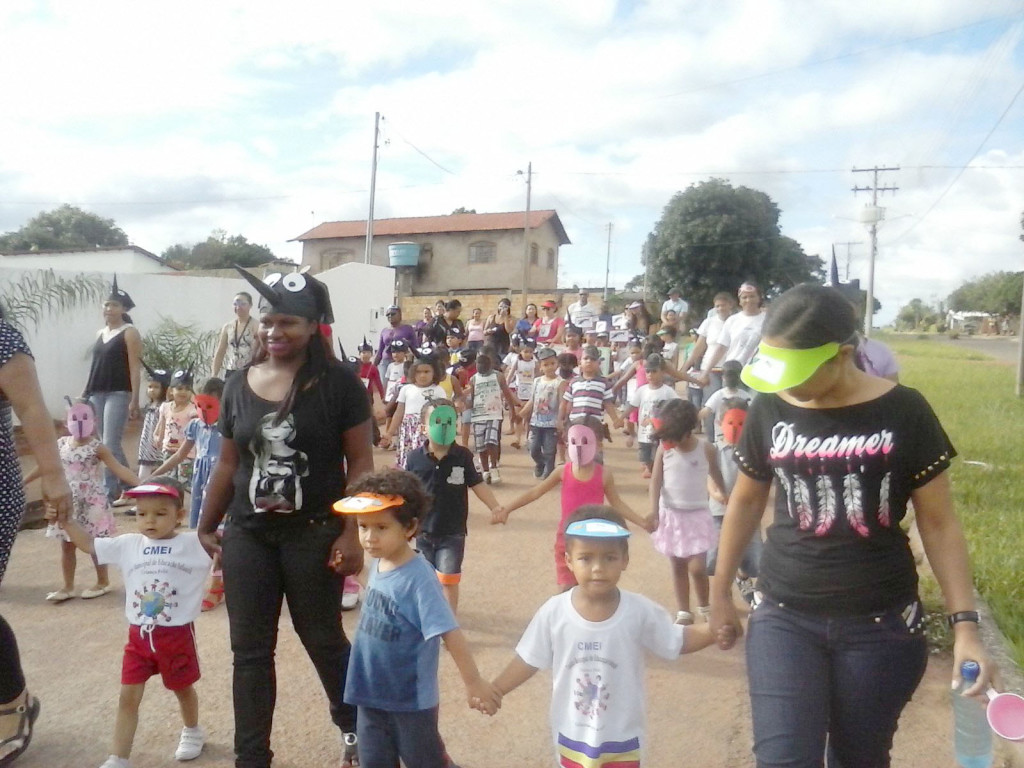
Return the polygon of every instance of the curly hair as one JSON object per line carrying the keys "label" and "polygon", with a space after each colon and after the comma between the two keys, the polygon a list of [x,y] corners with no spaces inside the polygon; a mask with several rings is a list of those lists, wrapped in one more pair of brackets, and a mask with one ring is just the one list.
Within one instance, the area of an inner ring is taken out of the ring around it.
{"label": "curly hair", "polygon": [[394,468],[382,468],[361,476],[347,488],[347,494],[354,495],[361,493],[372,493],[382,495],[398,495],[404,499],[403,506],[390,509],[395,519],[406,529],[411,529],[417,520],[423,520],[433,500],[417,476],[405,470]]}
{"label": "curly hair", "polygon": [[687,400],[679,399],[672,399],[662,403],[659,416],[661,421],[661,426],[655,431],[654,436],[656,440],[668,440],[674,442],[679,442],[689,437],[698,424],[698,413],[696,407]]}

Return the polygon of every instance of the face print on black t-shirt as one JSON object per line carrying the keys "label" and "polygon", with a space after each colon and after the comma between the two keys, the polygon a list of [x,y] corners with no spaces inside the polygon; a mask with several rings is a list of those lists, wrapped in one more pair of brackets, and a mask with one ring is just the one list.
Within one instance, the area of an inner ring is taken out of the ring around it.
{"label": "face print on black t-shirt", "polygon": [[257,513],[264,512],[289,513],[302,509],[302,487],[300,478],[308,475],[308,458],[305,453],[292,447],[290,442],[295,435],[295,421],[291,414],[278,424],[274,424],[276,413],[272,412],[262,417],[259,430],[253,438],[250,447],[254,457],[254,462],[249,487],[250,502]]}

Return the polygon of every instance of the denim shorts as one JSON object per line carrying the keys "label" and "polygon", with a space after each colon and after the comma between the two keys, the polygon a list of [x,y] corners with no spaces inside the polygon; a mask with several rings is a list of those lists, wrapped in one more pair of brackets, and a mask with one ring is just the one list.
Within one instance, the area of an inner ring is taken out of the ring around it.
{"label": "denim shorts", "polygon": [[436,535],[422,531],[417,537],[417,548],[424,557],[435,569],[442,584],[450,585],[459,583],[464,556],[466,536],[464,534]]}
{"label": "denim shorts", "polygon": [[638,449],[637,452],[639,462],[650,467],[653,465],[654,457],[656,453],[657,443],[637,442]]}

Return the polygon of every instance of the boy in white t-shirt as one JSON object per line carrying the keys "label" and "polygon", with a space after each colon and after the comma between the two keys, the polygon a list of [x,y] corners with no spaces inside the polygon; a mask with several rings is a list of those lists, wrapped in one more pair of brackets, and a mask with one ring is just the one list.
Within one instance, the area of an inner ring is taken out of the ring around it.
{"label": "boy in white t-shirt", "polygon": [[122,684],[114,732],[113,752],[100,768],[131,768],[129,760],[146,681],[159,672],[166,687],[177,696],[184,724],[174,758],[182,762],[200,756],[207,736],[198,723],[198,699],[193,685],[200,677],[193,622],[199,616],[207,577],[212,560],[199,541],[196,531],[177,533],[176,528],[186,516],[183,485],[169,476],[156,476],[124,493],[136,501],[138,533],[95,539],[72,519],[58,520],[74,544],[94,557],[99,564],[116,564],[122,572],[125,586],[125,611],[129,624],[129,638],[124,650],[121,678]]}
{"label": "boy in white t-shirt", "polygon": [[738,399],[744,400],[749,403],[753,396],[748,390],[743,387],[740,377],[743,366],[737,361],[726,361],[722,367],[722,388],[710,395],[699,413],[699,419],[703,422],[711,414],[714,418],[714,441],[716,445],[722,443],[722,417],[726,409],[725,405],[729,400]]}
{"label": "boy in white t-shirt", "polygon": [[[516,648],[516,655],[492,685],[503,696],[531,678],[540,667],[552,669],[552,699],[549,716],[556,756],[554,765],[642,765],[645,743],[644,651],[649,651],[666,660],[702,649],[714,641],[709,625],[676,626],[665,609],[640,594],[618,589],[618,581],[628,564],[628,535],[623,518],[609,506],[583,505],[566,520],[566,563],[578,582],[574,588],[549,599],[534,616]],[[727,641],[724,631],[719,644]]]}
{"label": "boy in white t-shirt", "polygon": [[498,358],[493,347],[485,346],[479,352],[476,360],[477,372],[472,376],[467,396],[471,405],[474,442],[481,463],[483,480],[488,484],[502,482],[498,465],[501,451],[500,444],[503,411],[502,406],[504,400],[513,414],[519,405],[502,376],[493,368]]}
{"label": "boy in white t-shirt", "polygon": [[654,436],[656,429],[654,422],[661,406],[665,401],[678,398],[675,388],[664,383],[665,372],[668,362],[659,354],[651,354],[644,363],[648,383],[639,387],[630,395],[626,408],[626,418],[633,409],[638,409],[637,425],[638,429],[638,458],[643,467],[643,478],[651,478],[654,457],[657,447],[657,441]]}

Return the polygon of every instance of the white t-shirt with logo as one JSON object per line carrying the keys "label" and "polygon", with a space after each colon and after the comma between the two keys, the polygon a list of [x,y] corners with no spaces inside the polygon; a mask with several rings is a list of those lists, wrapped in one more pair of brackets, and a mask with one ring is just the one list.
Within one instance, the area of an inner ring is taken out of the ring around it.
{"label": "white t-shirt with logo", "polygon": [[[534,616],[516,648],[517,655],[529,666],[552,669],[552,692],[550,720],[558,765],[573,764],[643,763],[642,757],[645,747],[645,650],[667,660],[678,658],[683,645],[684,627],[674,624],[666,610],[642,595],[621,590],[619,606],[610,618],[601,622],[590,622],[581,617],[571,603],[572,590],[548,599]],[[581,754],[586,754],[591,760],[580,760]]]}
{"label": "white t-shirt with logo", "polygon": [[528,361],[518,357],[515,362],[514,375],[514,382],[516,389],[517,396],[523,401],[529,399],[533,391],[533,382],[536,375],[536,370],[537,362],[534,358]]}
{"label": "white t-shirt with logo", "polygon": [[718,366],[727,361],[735,360],[746,366],[753,357],[761,340],[761,332],[766,313],[762,312],[752,316],[744,313],[740,313],[730,316],[726,321],[716,342],[727,348],[725,356],[719,360]]}
{"label": "white t-shirt with logo", "polygon": [[414,384],[405,384],[399,392],[398,402],[405,405],[404,416],[416,415],[418,418],[427,402],[434,399],[444,399],[448,397],[441,385],[430,385],[426,387],[421,387]]}
{"label": "white t-shirt with logo", "polygon": [[638,409],[638,441],[644,443],[651,443],[655,442],[653,435],[655,430],[651,420],[655,414],[655,410],[662,402],[679,397],[674,388],[665,384],[655,389],[648,384],[639,387],[629,398],[629,404]]}
{"label": "white t-shirt with logo", "polygon": [[472,422],[480,422],[501,420],[503,415],[502,408],[502,393],[497,371],[493,371],[487,374],[475,373],[471,380],[473,389]]}
{"label": "white t-shirt with logo", "polygon": [[167,539],[151,539],[139,533],[125,534],[110,538],[98,538],[93,541],[98,565],[113,564],[122,571],[125,589],[125,614],[129,623],[144,626],[183,626],[193,622],[199,615],[212,560],[200,543],[196,531],[177,534]]}
{"label": "white t-shirt with logo", "polygon": [[393,402],[397,396],[404,373],[404,363],[400,363],[392,361],[388,365],[386,372],[385,391],[385,402]]}

